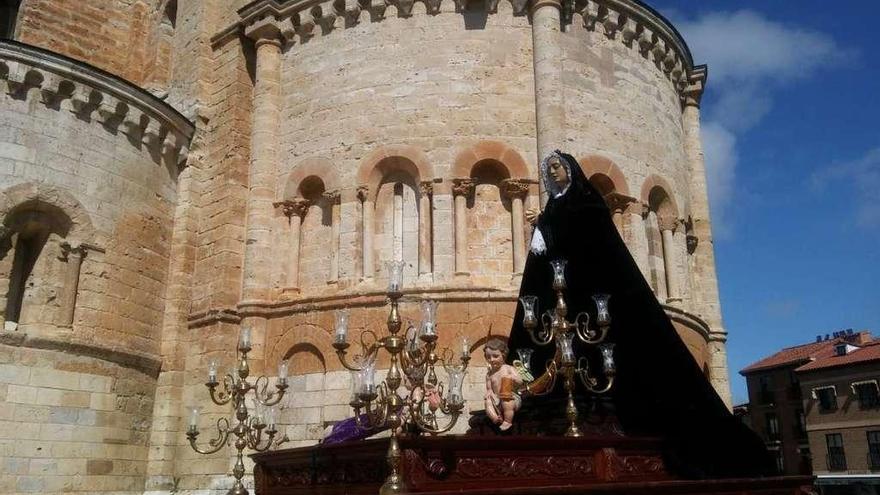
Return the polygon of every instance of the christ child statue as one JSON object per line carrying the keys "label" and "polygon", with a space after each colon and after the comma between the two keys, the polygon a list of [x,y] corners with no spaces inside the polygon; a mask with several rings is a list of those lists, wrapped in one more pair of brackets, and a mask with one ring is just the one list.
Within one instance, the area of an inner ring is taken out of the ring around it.
{"label": "christ child statue", "polygon": [[522,377],[514,367],[505,363],[508,352],[508,348],[506,342],[498,338],[490,338],[484,346],[484,356],[488,365],[486,380],[485,408],[487,415],[492,422],[499,425],[500,430],[505,431],[511,427],[515,412],[521,407],[521,399],[516,390],[518,385],[523,383]]}

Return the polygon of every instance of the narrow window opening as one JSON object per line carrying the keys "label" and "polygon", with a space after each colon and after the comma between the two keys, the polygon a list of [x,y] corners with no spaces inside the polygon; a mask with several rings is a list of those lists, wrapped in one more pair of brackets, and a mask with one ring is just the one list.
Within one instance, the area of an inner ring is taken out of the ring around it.
{"label": "narrow window opening", "polygon": [[0,39],[13,39],[14,37],[21,0],[0,0]]}
{"label": "narrow window opening", "polygon": [[48,237],[48,232],[44,230],[26,231],[18,235],[15,243],[12,268],[7,296],[5,319],[7,324],[13,323],[17,324],[20,320],[24,297],[35,265]]}

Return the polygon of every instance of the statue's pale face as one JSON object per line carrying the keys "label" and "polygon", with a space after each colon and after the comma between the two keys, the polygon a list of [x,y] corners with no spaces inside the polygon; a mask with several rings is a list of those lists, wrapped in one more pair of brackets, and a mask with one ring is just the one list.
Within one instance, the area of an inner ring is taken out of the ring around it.
{"label": "statue's pale face", "polygon": [[494,371],[497,371],[505,361],[505,357],[503,353],[499,350],[484,348],[484,356],[490,369]]}
{"label": "statue's pale face", "polygon": [[569,177],[565,167],[557,156],[550,159],[548,166],[548,172],[549,174],[556,184],[563,188],[569,183]]}

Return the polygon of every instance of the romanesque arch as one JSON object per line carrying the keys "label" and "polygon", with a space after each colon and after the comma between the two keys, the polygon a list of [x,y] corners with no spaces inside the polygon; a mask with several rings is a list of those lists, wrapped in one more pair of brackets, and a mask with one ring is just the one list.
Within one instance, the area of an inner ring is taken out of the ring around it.
{"label": "romanesque arch", "polygon": [[416,147],[407,145],[390,145],[380,147],[363,160],[357,174],[358,195],[362,203],[361,233],[363,260],[363,276],[368,279],[383,275],[384,270],[376,270],[392,260],[405,262],[404,279],[412,283],[420,274],[431,273],[431,198],[433,190],[434,172],[425,154]]}
{"label": "romanesque arch", "polygon": [[91,219],[80,203],[68,192],[41,183],[23,183],[0,192],[0,286],[5,326],[16,326],[20,323],[38,323],[65,326],[69,326],[73,323],[82,260],[88,249],[100,250]]}
{"label": "romanesque arch", "polygon": [[312,288],[336,281],[338,277],[339,255],[340,194],[339,179],[332,162],[324,157],[311,157],[297,163],[283,185],[283,190],[279,192],[280,200],[276,204],[287,218],[287,224],[278,237],[286,237],[284,255],[287,268],[286,286],[291,289]]}
{"label": "romanesque arch", "polygon": [[452,170],[455,207],[455,273],[470,275],[479,283],[497,286],[506,285],[511,279],[501,274],[520,272],[524,266],[525,254],[523,202],[527,197],[531,181],[529,169],[522,157],[516,150],[502,142],[485,140],[462,150],[456,155]]}
{"label": "romanesque arch", "polygon": [[651,281],[660,301],[680,302],[680,279],[677,261],[678,254],[674,240],[674,234],[680,224],[678,207],[672,194],[672,189],[666,180],[656,175],[651,175],[646,180],[641,189],[641,202],[647,206],[646,211],[645,225],[648,242],[648,250]]}

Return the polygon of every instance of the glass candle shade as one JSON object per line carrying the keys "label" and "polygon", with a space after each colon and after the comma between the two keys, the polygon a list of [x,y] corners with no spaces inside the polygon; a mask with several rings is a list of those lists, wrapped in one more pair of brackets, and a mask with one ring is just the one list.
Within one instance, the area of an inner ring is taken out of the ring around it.
{"label": "glass candle shade", "polygon": [[358,393],[361,395],[371,395],[376,392],[375,381],[375,362],[371,361],[364,364],[362,368],[358,373],[360,374],[359,381],[359,388]]}
{"label": "glass candle shade", "polygon": [[253,424],[259,427],[263,427],[266,425],[265,410],[266,408],[260,402],[255,400],[254,403]]}
{"label": "glass candle shade", "polygon": [[566,288],[565,271],[567,260],[553,260],[550,262],[553,270],[553,290],[562,290]]}
{"label": "glass candle shade", "polygon": [[388,292],[394,294],[398,294],[402,291],[403,275],[403,270],[405,263],[402,261],[391,261],[387,263],[388,275]]}
{"label": "glass candle shade", "polygon": [[448,378],[448,403],[452,405],[459,405],[463,403],[462,389],[464,376],[466,373],[465,369],[452,367],[447,368]]}
{"label": "glass candle shade", "polygon": [[277,408],[273,406],[274,407],[269,407],[266,411],[266,420],[267,430],[272,431],[276,431],[277,419]]}
{"label": "glass candle shade", "polygon": [[520,301],[523,307],[523,324],[525,328],[534,328],[537,324],[536,311],[537,301],[537,297],[528,295],[520,297]]}
{"label": "glass candle shade", "polygon": [[334,338],[334,343],[346,343],[350,314],[350,312],[348,308],[334,310],[335,329]]}
{"label": "glass candle shade", "polygon": [[460,346],[460,359],[465,360],[470,359],[470,345],[469,340],[467,336],[462,335],[459,342]]}
{"label": "glass candle shade", "polygon": [[351,391],[350,402],[354,402],[358,401],[358,395],[360,392],[362,387],[363,377],[362,373],[358,371],[351,371]]}
{"label": "glass candle shade", "polygon": [[436,321],[438,302],[433,300],[424,300],[421,302],[422,324],[422,329],[421,336],[436,337]]}
{"label": "glass candle shade", "polygon": [[575,358],[573,347],[573,341],[574,333],[565,333],[563,334],[559,334],[558,339],[558,343],[562,361],[565,364],[574,364]]}
{"label": "glass candle shade", "polygon": [[250,327],[246,326],[241,328],[239,342],[239,350],[245,352],[249,351],[251,349],[252,341],[252,331]]}
{"label": "glass candle shade", "polygon": [[530,348],[520,348],[516,350],[518,358],[523,364],[527,370],[531,370],[530,365],[531,357],[534,350]]}
{"label": "glass candle shade", "polygon": [[278,366],[278,382],[283,384],[287,383],[289,372],[289,360],[282,360]]}
{"label": "glass candle shade", "polygon": [[192,432],[198,432],[198,425],[201,408],[200,406],[190,406],[187,408],[189,412],[188,426],[188,430]]}
{"label": "glass candle shade", "polygon": [[597,323],[602,326],[608,325],[610,322],[610,315],[608,306],[610,295],[606,294],[597,294],[592,296],[597,308]]}
{"label": "glass candle shade", "polygon": [[603,369],[606,376],[613,376],[616,372],[616,367],[613,355],[614,343],[603,343],[598,346],[602,357]]}
{"label": "glass candle shade", "polygon": [[218,360],[212,358],[208,366],[208,383],[217,383]]}

